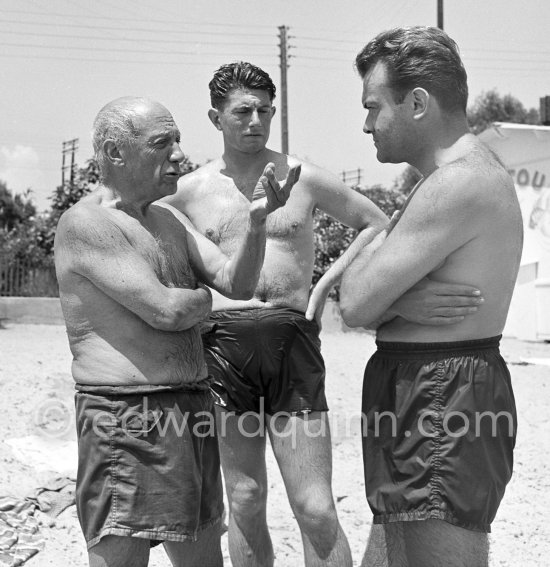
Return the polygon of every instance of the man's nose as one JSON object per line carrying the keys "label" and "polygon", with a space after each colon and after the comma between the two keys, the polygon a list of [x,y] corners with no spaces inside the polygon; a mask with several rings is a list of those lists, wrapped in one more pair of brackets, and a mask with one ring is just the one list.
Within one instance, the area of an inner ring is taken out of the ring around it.
{"label": "man's nose", "polygon": [[170,156],[170,160],[173,161],[181,162],[184,160],[185,156],[179,144],[175,142],[172,147],[172,151]]}
{"label": "man's nose", "polygon": [[259,114],[257,111],[253,111],[251,114],[250,119],[250,123],[251,125],[255,125],[260,124]]}
{"label": "man's nose", "polygon": [[372,127],[369,126],[369,122],[368,117],[365,121],[363,128],[363,132],[367,134],[372,134]]}

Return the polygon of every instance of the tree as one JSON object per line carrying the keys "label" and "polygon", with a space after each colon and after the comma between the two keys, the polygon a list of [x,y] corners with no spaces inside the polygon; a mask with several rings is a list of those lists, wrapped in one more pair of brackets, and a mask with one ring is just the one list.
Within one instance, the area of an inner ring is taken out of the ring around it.
{"label": "tree", "polygon": [[418,170],[412,166],[408,165],[405,169],[395,180],[393,185],[393,189],[398,192],[406,196],[410,193],[418,182],[422,177]]}
{"label": "tree", "polygon": [[468,120],[472,132],[477,135],[489,127],[494,122],[507,122],[527,124],[540,124],[539,112],[534,108],[527,110],[519,100],[510,94],[502,96],[498,93],[496,89],[485,92],[476,98],[473,105],[468,110]]}
{"label": "tree", "polygon": [[17,225],[30,219],[36,214],[36,209],[29,196],[29,190],[22,195],[18,194],[13,194],[7,187],[6,183],[0,181],[0,228],[8,231],[12,229]]}

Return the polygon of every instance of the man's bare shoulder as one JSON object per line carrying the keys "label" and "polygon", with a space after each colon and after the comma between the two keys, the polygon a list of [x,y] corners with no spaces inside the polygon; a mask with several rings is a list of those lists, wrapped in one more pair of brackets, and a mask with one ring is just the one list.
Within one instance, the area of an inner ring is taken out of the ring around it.
{"label": "man's bare shoulder", "polygon": [[113,245],[114,241],[125,237],[122,229],[116,220],[111,209],[99,205],[92,200],[78,202],[62,214],[57,226],[54,246],[57,251],[60,247],[71,249],[77,253],[84,245],[88,248],[109,247]]}
{"label": "man's bare shoulder", "polygon": [[176,193],[163,198],[161,201],[179,209],[184,210],[187,203],[196,201],[196,199],[199,191],[210,186],[214,180],[220,177],[220,170],[222,166],[221,159],[215,159],[184,175],[179,179]]}
{"label": "man's bare shoulder", "polygon": [[181,177],[178,183],[178,189],[181,187],[188,187],[199,186],[203,183],[207,182],[214,176],[218,176],[223,166],[223,162],[220,157],[219,159],[212,160]]}
{"label": "man's bare shoulder", "polygon": [[429,198],[434,206],[450,204],[459,205],[463,207],[481,207],[483,203],[493,204],[495,200],[501,200],[515,195],[513,181],[511,177],[495,155],[487,148],[480,144],[453,160],[441,165],[429,176],[425,179],[418,191],[419,195]]}

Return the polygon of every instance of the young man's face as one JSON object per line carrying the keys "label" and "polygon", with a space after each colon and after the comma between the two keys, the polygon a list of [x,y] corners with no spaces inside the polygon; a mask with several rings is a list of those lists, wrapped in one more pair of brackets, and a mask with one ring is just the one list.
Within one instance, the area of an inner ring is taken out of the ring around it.
{"label": "young man's face", "polygon": [[378,62],[363,78],[363,91],[362,100],[363,106],[369,111],[363,128],[364,132],[372,135],[377,152],[377,159],[383,163],[399,163],[407,161],[408,149],[408,144],[412,144],[415,137],[411,138],[411,126],[409,116],[407,112],[408,98],[399,104],[395,102],[394,95],[390,87],[386,69],[383,63]]}
{"label": "young man's face", "polygon": [[180,163],[184,160],[184,155],[179,145],[180,139],[180,133],[171,115],[161,104],[141,108],[138,117],[134,119],[134,126],[140,134],[126,150],[128,174],[132,179],[137,192],[140,188],[144,194],[149,195],[155,200],[174,193],[177,189],[177,182],[180,176]]}
{"label": "young man's face", "polygon": [[271,121],[275,111],[268,91],[256,89],[243,89],[239,88],[230,92],[222,107],[211,112],[211,119],[215,126],[223,133],[225,146],[247,153],[254,153],[264,149],[269,138]]}

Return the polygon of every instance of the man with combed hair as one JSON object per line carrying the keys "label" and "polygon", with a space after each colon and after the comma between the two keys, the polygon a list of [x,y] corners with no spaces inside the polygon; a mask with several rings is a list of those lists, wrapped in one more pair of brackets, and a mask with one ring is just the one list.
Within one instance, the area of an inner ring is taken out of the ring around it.
{"label": "man with combed hair", "polygon": [[440,282],[464,281],[483,290],[485,300],[478,311],[454,325],[437,327],[396,318],[377,327],[377,351],[366,366],[363,389],[363,441],[366,494],[375,519],[363,565],[432,567],[453,566],[479,567],[488,565],[488,533],[511,475],[516,428],[516,414],[510,375],[498,348],[516,279],[522,247],[522,219],[512,179],[495,155],[470,133],[466,117],[467,77],[455,43],[445,32],[436,28],[415,27],[389,30],[372,39],[358,55],[355,62],[363,83],[363,106],[368,110],[364,131],[372,136],[381,163],[410,163],[423,175],[405,204],[397,224],[356,255],[344,275],[341,288],[341,307],[344,320],[351,326],[363,326],[384,318],[383,314],[407,289],[426,276]]}
{"label": "man with combed hair", "polygon": [[73,358],[72,373],[76,383],[76,408],[79,455],[76,497],[78,515],[87,542],[90,567],[147,566],[151,541],[162,541],[174,566],[221,567],[220,522],[223,506],[217,441],[215,437],[212,401],[198,323],[207,317],[211,308],[211,292],[206,285],[234,299],[249,299],[257,284],[265,250],[265,225],[267,214],[284,205],[299,174],[299,165],[289,169],[287,180],[281,187],[274,176],[274,164],[267,164],[243,215],[243,231],[231,259],[191,227],[180,212],[151,203],[176,191],[183,155],[180,146],[180,133],[166,107],[147,98],[125,97],[108,103],[95,118],[93,141],[101,176],[100,187],[61,216],[55,239],[55,259],[61,301]]}
{"label": "man with combed hair", "polygon": [[[333,175],[309,163],[303,163],[300,177],[285,211],[276,212],[268,219],[265,263],[252,300],[234,301],[215,294],[213,312],[202,333],[206,356],[218,405],[219,442],[229,504],[229,551],[235,567],[271,566],[275,557],[266,521],[267,479],[265,455],[266,427],[302,537],[306,566],[351,567],[350,549],[337,517],[332,492],[331,441],[324,388],[325,369],[320,350],[319,321],[327,294],[356,249],[384,227],[388,219],[370,200],[347,187]],[[220,66],[209,85],[212,106],[208,118],[224,137],[224,155],[180,179],[177,194],[166,200],[188,216],[197,228],[231,257],[243,230],[243,219],[258,175],[269,161],[275,164],[275,176],[284,178],[297,159],[266,148],[274,111],[275,86],[266,72],[249,63],[241,62]],[[408,298],[391,307],[395,311],[412,318],[451,323],[477,308],[470,286],[442,286],[437,296],[429,282],[412,291]],[[332,266],[309,296],[314,262],[313,215],[317,207],[350,226],[363,231],[349,250]],[[418,298],[432,297],[433,308],[416,308]]]}

